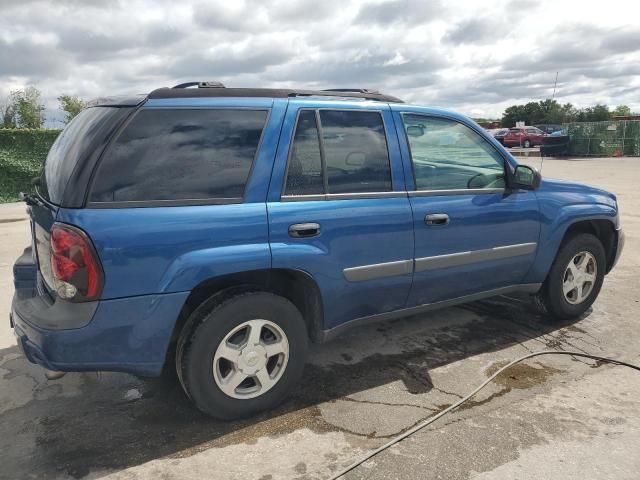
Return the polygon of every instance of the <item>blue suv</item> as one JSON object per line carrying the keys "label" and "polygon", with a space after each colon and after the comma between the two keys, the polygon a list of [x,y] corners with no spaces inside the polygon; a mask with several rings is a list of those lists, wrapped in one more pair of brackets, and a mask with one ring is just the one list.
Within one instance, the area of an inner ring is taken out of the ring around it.
{"label": "blue suv", "polygon": [[502,146],[468,118],[448,111],[407,104],[396,98],[367,90],[308,90],[232,88],[205,82],[158,89],[145,96],[103,98],[94,102],[66,127],[50,150],[34,194],[25,195],[31,220],[32,244],[16,262],[11,322],[19,344],[29,360],[55,371],[110,370],[152,377],[174,368],[187,395],[205,413],[226,419],[250,415],[280,402],[302,374],[308,342],[324,342],[354,325],[395,318],[511,292],[526,292],[534,296],[550,318],[578,317],[593,303],[621,251],[623,239],[615,195],[602,190],[570,182],[542,179],[536,170],[518,163]]}

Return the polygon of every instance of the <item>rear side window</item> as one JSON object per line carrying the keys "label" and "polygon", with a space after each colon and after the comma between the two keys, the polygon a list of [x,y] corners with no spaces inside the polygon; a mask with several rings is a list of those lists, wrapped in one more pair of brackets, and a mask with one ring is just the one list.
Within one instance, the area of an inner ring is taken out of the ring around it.
{"label": "rear side window", "polygon": [[48,200],[57,205],[63,204],[63,194],[69,180],[77,165],[85,161],[86,157],[92,154],[99,144],[104,141],[116,122],[120,120],[130,110],[125,108],[92,107],[84,110],[71,121],[59,135],[49,150],[41,176],[38,191]]}
{"label": "rear side window", "polygon": [[285,194],[292,195],[334,193],[358,193],[390,191],[392,187],[389,158],[383,119],[380,112],[349,110],[323,110],[319,111],[320,126],[316,121],[316,112],[311,110],[302,110],[299,115],[295,133],[291,148],[285,190]]}
{"label": "rear side window", "polygon": [[95,202],[230,199],[241,199],[267,117],[267,111],[239,109],[150,109],[140,111],[127,126],[108,151],[98,170],[90,199]]}

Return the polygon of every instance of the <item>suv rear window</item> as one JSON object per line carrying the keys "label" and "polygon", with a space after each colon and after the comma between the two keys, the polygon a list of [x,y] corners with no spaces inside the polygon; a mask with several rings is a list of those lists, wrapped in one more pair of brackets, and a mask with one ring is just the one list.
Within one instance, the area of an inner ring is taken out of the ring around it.
{"label": "suv rear window", "polygon": [[49,150],[41,176],[38,191],[46,199],[53,203],[58,205],[62,203],[64,191],[74,170],[81,160],[93,153],[97,144],[102,143],[113,127],[115,121],[121,119],[125,108],[93,107],[84,110],[71,121],[59,135]]}
{"label": "suv rear window", "polygon": [[243,197],[245,185],[258,147],[267,116],[267,110],[229,109],[149,109],[140,111],[127,126],[107,152],[97,172],[90,199],[94,202],[159,201],[222,199],[239,199]]}

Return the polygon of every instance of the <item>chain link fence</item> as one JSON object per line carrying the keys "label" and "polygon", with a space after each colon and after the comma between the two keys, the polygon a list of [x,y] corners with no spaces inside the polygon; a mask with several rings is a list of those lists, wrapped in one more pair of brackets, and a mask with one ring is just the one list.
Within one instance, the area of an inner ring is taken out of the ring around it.
{"label": "chain link fence", "polygon": [[569,135],[569,155],[582,156],[640,156],[640,120],[625,120],[623,121],[579,122],[564,124],[563,127]]}

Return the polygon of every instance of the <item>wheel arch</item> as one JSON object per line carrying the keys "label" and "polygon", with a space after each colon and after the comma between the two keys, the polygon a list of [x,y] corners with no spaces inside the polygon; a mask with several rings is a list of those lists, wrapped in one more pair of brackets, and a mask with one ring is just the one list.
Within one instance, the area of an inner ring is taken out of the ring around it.
{"label": "wheel arch", "polygon": [[242,292],[252,290],[272,293],[284,297],[293,303],[300,311],[304,319],[310,339],[315,343],[321,340],[320,333],[324,327],[324,312],[322,299],[319,287],[311,275],[304,271],[293,269],[260,269],[229,274],[211,278],[202,281],[192,289],[184,304],[176,322],[169,345],[169,352],[175,350],[175,346],[183,330],[190,327],[187,322],[192,313],[205,302],[215,296],[216,302]]}
{"label": "wheel arch", "polygon": [[617,241],[616,234],[616,230],[614,222],[608,219],[588,219],[578,220],[570,224],[565,231],[559,246],[556,252],[565,244],[572,238],[577,235],[583,233],[591,234],[595,236],[599,239],[605,251],[607,263],[605,273],[609,272],[613,265],[615,257]]}
{"label": "wheel arch", "polygon": [[554,216],[549,215],[549,222],[543,222],[537,255],[531,269],[524,279],[524,283],[542,283],[546,279],[554,260],[563,245],[573,236],[579,233],[589,233],[595,235],[601,242],[605,250],[607,263],[605,273],[609,272],[615,263],[617,244],[616,217],[617,211],[609,205],[597,204],[573,204],[553,212]]}

